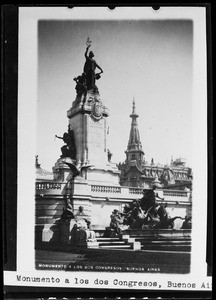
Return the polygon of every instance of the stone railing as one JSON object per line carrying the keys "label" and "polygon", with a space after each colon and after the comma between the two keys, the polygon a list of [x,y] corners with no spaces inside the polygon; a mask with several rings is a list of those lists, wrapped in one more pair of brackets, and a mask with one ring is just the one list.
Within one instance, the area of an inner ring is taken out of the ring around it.
{"label": "stone railing", "polygon": [[121,187],[109,186],[92,185],[91,185],[91,190],[92,192],[107,193],[121,193]]}
{"label": "stone railing", "polygon": [[129,194],[136,194],[141,195],[143,192],[142,193],[143,189],[141,188],[130,188],[129,186]]}
{"label": "stone railing", "polygon": [[61,183],[45,182],[36,182],[36,190],[41,190],[56,189],[60,189],[62,188]]}
{"label": "stone railing", "polygon": [[[76,197],[81,197],[90,196],[100,198],[107,198],[107,197],[121,200],[122,201],[126,200],[130,201],[134,199],[139,199],[142,197],[142,193],[143,189],[141,188],[130,187],[120,186],[111,186],[100,185],[94,184],[90,185],[86,183],[80,183],[74,183],[73,187],[73,192]],[[60,195],[70,193],[72,191],[69,187],[65,189],[66,185],[66,182],[50,182],[36,182],[36,194],[40,194],[43,193],[47,195],[55,195],[53,194]],[[191,202],[191,192],[183,191],[179,190],[161,189],[157,191],[159,196],[164,198],[165,201],[171,201],[175,202],[176,201]]]}
{"label": "stone railing", "polygon": [[165,197],[169,196],[167,197],[188,197],[188,192],[184,191],[167,190],[166,190],[163,190],[163,196]]}

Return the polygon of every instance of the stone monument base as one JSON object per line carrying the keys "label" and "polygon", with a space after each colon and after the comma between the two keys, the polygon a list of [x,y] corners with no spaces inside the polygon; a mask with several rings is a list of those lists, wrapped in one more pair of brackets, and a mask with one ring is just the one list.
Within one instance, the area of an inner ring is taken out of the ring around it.
{"label": "stone monument base", "polygon": [[57,226],[52,224],[45,224],[42,230],[42,239],[41,237],[42,242],[51,242],[49,241],[55,242],[59,241],[60,235],[59,230]]}
{"label": "stone monument base", "polygon": [[92,184],[113,185],[119,185],[119,176],[120,172],[117,167],[115,163],[107,162],[98,162],[86,168],[87,163],[78,166],[75,161],[68,157],[63,158],[59,158],[56,162],[53,168],[54,180],[58,181],[67,182],[73,178],[73,175],[68,164],[74,164],[80,172],[79,176],[75,177],[75,181],[84,182]]}
{"label": "stone monument base", "polygon": [[113,165],[108,163],[106,164],[99,164],[88,169],[86,174],[85,177],[85,178],[89,184],[97,184],[106,185],[119,186],[119,173],[120,173],[114,163]]}
{"label": "stone monument base", "polygon": [[[87,228],[87,226],[80,228],[79,229],[79,224],[82,224],[81,220],[77,221],[73,219],[61,222],[60,227],[60,242],[63,243],[69,243],[73,246],[76,246],[90,248],[99,248],[99,245],[97,241],[96,236],[94,231]],[[85,223],[84,219],[82,223]]]}

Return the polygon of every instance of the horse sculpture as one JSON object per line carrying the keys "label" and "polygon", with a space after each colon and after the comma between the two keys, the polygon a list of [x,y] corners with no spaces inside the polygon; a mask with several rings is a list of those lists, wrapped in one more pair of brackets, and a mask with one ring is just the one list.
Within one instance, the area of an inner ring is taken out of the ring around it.
{"label": "horse sculpture", "polygon": [[129,229],[174,229],[174,222],[177,218],[184,220],[184,218],[177,216],[171,218],[168,214],[166,209],[167,203],[160,204],[156,204],[154,190],[147,190],[144,195],[141,199],[133,200],[132,202],[125,206],[123,212],[117,211],[119,210],[114,210],[111,216],[110,230],[114,230],[115,233],[118,234],[120,233],[124,225]]}
{"label": "horse sculpture", "polygon": [[166,210],[166,207],[162,205],[160,205],[157,211],[160,221],[152,227],[155,229],[173,229],[174,227],[174,221],[179,218],[179,219],[185,219],[179,216],[176,216],[172,218],[170,217],[169,216]]}

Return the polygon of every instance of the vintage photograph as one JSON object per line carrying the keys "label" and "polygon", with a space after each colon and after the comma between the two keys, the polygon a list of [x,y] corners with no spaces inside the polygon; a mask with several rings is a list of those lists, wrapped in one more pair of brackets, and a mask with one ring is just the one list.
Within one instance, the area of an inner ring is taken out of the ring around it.
{"label": "vintage photograph", "polygon": [[[112,290],[163,291],[211,291],[211,276],[207,276],[207,207],[208,203],[207,116],[207,88],[206,11],[204,7],[162,7],[156,10],[151,7],[117,7],[113,9],[106,7],[23,7],[19,9],[18,56],[17,135],[17,222],[13,220],[12,226],[16,227],[16,263],[13,270],[4,271],[5,285],[24,288]],[[12,219],[10,211],[6,214]]]}
{"label": "vintage photograph", "polygon": [[193,213],[192,108],[193,69],[193,20],[170,20],[134,20],[129,20],[54,20],[44,19],[38,21],[38,67],[37,124],[37,149],[35,155],[35,269],[42,270],[128,272],[182,274],[190,274]]}

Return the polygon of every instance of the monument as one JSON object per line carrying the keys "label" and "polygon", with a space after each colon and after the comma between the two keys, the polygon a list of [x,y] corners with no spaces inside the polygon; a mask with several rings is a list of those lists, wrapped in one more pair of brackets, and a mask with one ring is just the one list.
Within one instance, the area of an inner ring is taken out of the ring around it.
{"label": "monument", "polygon": [[[107,129],[108,131],[107,119],[109,114],[108,109],[103,103],[101,99],[98,87],[96,85],[96,81],[99,80],[103,72],[102,68],[98,65],[94,59],[94,53],[88,50],[91,45],[88,39],[85,54],[85,61],[82,74],[74,78],[76,85],[76,97],[72,104],[72,106],[67,112],[67,116],[69,120],[68,133],[64,134],[63,139],[67,146],[62,146],[62,156],[57,162],[53,170],[55,175],[55,179],[59,179],[61,175],[63,180],[63,175],[66,165],[61,163],[69,163],[75,165],[78,170],[86,166],[90,166],[80,175],[86,180],[97,183],[119,185],[119,171],[116,165],[111,162],[109,149],[107,143]],[[95,73],[98,68],[101,73]],[[73,132],[73,139],[67,137],[71,136]]]}
{"label": "monument", "polygon": [[[36,241],[71,243],[77,246],[83,246],[97,249],[98,245],[95,233],[99,234],[109,228],[111,215],[111,230],[119,232],[119,225],[141,229],[143,225],[147,225],[152,216],[148,210],[151,206],[146,208],[139,205],[144,188],[136,184],[130,185],[120,184],[120,171],[117,165],[112,162],[112,154],[107,143],[108,121],[109,112],[102,99],[96,82],[102,78],[103,71],[94,58],[94,53],[90,51],[91,43],[88,38],[84,56],[85,60],[83,69],[78,76],[74,77],[76,96],[70,108],[67,112],[68,128],[61,136],[55,136],[62,140],[64,144],[61,148],[61,154],[53,168],[54,181],[37,180],[36,185]],[[173,213],[174,208],[178,210],[177,214],[182,220],[186,215],[190,215],[191,203],[191,191],[184,191],[160,190],[159,203],[166,201],[171,218],[164,220],[172,223],[172,218],[177,216]],[[140,177],[143,171],[143,158],[144,154],[140,140],[137,122],[136,120],[138,116],[135,111],[135,102],[133,102],[132,123],[128,148],[126,152],[127,158],[131,163],[131,168],[137,169]],[[159,187],[159,181],[156,175],[152,178],[152,183]],[[129,205],[128,211],[124,211],[125,205]]]}
{"label": "monument", "polygon": [[[92,247],[97,247],[94,232],[91,228],[91,224],[98,225],[98,209],[102,208],[106,211],[107,217],[107,224],[112,207],[110,204],[106,206],[100,201],[95,201],[95,197],[92,197],[92,192],[106,189],[112,192],[116,189],[120,189],[119,180],[119,176],[120,172],[116,164],[111,161],[112,154],[108,148],[107,141],[107,133],[108,129],[107,120],[109,114],[108,109],[102,102],[96,81],[100,79],[103,72],[102,68],[98,65],[94,59],[94,53],[89,50],[91,44],[87,39],[87,46],[84,54],[85,60],[83,71],[80,76],[74,77],[75,84],[76,96],[71,107],[67,112],[67,116],[69,120],[67,132],[60,136],[54,136],[63,140],[64,144],[61,148],[61,154],[53,168],[54,180],[59,183],[60,189],[57,194],[52,194],[52,199],[60,199],[64,201],[59,206],[55,221],[57,236],[54,240],[59,240],[63,242],[73,242],[77,245],[82,245]],[[50,241],[54,227],[46,224],[43,229],[42,240],[46,241]],[[79,222],[76,215],[80,213],[80,207],[82,207],[83,217],[79,216]],[[120,203],[114,206],[119,209]],[[99,69],[100,73],[96,73],[97,69]],[[108,199],[104,199],[106,203]]]}

